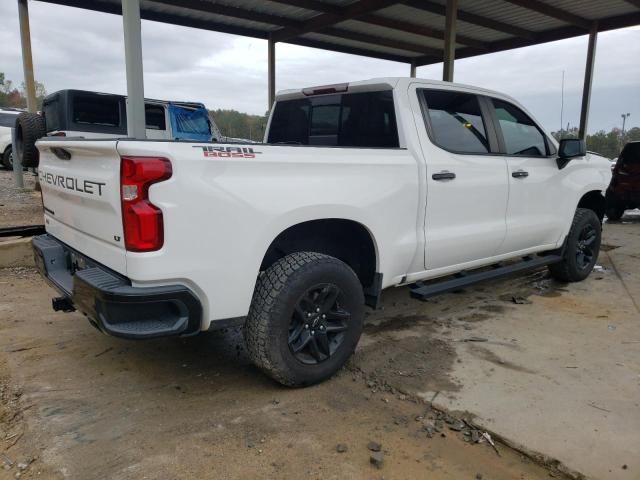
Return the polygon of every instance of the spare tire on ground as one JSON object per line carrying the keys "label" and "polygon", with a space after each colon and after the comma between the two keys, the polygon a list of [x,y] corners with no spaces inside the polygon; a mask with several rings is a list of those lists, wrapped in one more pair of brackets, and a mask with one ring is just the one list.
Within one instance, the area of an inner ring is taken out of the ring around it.
{"label": "spare tire on ground", "polygon": [[21,163],[22,167],[35,168],[39,165],[39,153],[34,143],[40,138],[46,136],[46,126],[44,117],[37,114],[24,112],[17,116],[15,128],[15,144],[13,149],[14,165],[18,159]]}

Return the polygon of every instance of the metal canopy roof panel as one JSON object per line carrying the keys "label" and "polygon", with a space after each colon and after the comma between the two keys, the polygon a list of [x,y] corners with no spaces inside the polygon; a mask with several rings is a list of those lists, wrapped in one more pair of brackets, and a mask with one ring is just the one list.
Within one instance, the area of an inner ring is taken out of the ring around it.
{"label": "metal canopy roof panel", "polygon": [[567,25],[566,22],[547,16],[529,9],[518,6],[502,0],[483,0],[480,2],[476,0],[459,0],[459,9],[478,15],[489,18],[535,32],[561,27]]}
{"label": "metal canopy roof panel", "polygon": [[369,49],[376,52],[407,57],[417,56],[421,55],[419,53],[388,47],[384,45],[373,45],[369,43],[339,38],[318,33],[310,33],[305,35],[302,37],[321,41],[337,45],[338,46],[344,46],[363,49]]}
{"label": "metal canopy roof panel", "polygon": [[[428,26],[439,30],[444,31],[445,27],[445,18],[441,15],[412,7],[407,5],[399,4],[392,7],[377,12],[385,16],[399,20],[416,24]],[[457,27],[457,34],[467,36],[477,39],[479,41],[487,41],[500,40],[509,37],[509,34],[490,29],[462,21],[458,18]]]}
{"label": "metal canopy roof panel", "polygon": [[[442,61],[446,0],[150,0],[141,0],[141,15],[144,19],[277,41],[403,62],[414,62],[419,65]],[[456,59],[542,43],[586,34],[596,20],[601,31],[640,24],[640,0],[458,0]],[[117,14],[121,13],[121,0],[39,0],[46,2]]]}
{"label": "metal canopy roof panel", "polygon": [[556,7],[587,19],[594,20],[614,16],[637,12],[639,8],[634,8],[633,1],[617,0],[602,1],[594,0],[555,0],[553,3]]}
{"label": "metal canopy roof panel", "polygon": [[357,19],[340,23],[337,26],[348,30],[364,34],[368,34],[387,39],[415,45],[417,47],[415,51],[419,53],[423,53],[432,49],[442,50],[444,43],[443,39],[440,40],[395,29],[378,26],[359,21]]}

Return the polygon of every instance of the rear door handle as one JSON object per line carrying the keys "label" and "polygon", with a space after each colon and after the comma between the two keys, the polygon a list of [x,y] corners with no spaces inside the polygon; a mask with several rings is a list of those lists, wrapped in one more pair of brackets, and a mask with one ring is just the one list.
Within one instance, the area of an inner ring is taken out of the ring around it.
{"label": "rear door handle", "polygon": [[518,170],[513,172],[512,173],[512,177],[515,178],[525,178],[529,176],[529,173],[526,171],[522,170]]}
{"label": "rear door handle", "polygon": [[432,179],[437,181],[446,180],[452,180],[456,178],[456,174],[452,172],[446,171],[441,171],[441,172],[433,174]]}

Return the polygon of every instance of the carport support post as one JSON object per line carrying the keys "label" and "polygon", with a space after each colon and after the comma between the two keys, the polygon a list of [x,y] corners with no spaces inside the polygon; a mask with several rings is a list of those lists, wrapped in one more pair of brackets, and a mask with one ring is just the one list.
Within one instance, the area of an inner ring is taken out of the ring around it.
{"label": "carport support post", "polygon": [[27,0],[18,0],[18,7],[21,42],[23,65],[23,70],[27,101],[27,108],[29,112],[35,113],[37,110],[34,75],[32,57],[28,7]]}
{"label": "carport support post", "polygon": [[454,74],[454,65],[456,41],[457,0],[447,0],[446,9],[444,48],[443,69],[443,81],[447,81],[452,82]]}
{"label": "carport support post", "polygon": [[275,70],[276,66],[275,61],[275,41],[269,35],[268,44],[268,109],[271,109],[275,100],[275,92],[276,88],[275,83]]}
{"label": "carport support post", "polygon": [[412,78],[416,78],[416,62],[414,61],[412,61],[410,65],[410,77]]}
{"label": "carport support post", "polygon": [[128,137],[142,139],[146,139],[143,69],[141,33],[140,0],[121,0],[122,9],[127,89],[127,106],[126,110]]}
{"label": "carport support post", "polygon": [[586,136],[589,112],[590,108],[590,103],[592,84],[597,42],[598,26],[597,22],[594,22],[591,28],[589,35],[585,74],[582,101],[580,118],[579,135],[580,139],[586,140]]}

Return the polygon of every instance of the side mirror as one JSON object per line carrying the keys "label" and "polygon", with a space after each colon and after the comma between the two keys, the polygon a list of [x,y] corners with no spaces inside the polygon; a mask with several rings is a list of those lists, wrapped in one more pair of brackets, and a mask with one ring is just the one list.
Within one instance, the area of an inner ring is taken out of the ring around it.
{"label": "side mirror", "polygon": [[559,169],[563,169],[573,158],[578,157],[586,156],[586,144],[584,140],[580,139],[569,139],[561,139],[560,141],[557,162]]}

